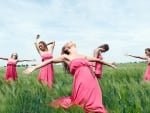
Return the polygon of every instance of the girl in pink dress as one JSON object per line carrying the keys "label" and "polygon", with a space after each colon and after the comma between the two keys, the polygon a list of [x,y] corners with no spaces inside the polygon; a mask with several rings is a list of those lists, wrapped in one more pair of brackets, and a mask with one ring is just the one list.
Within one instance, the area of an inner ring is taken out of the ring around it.
{"label": "girl in pink dress", "polygon": [[0,59],[5,60],[7,60],[8,61],[6,70],[5,79],[4,77],[5,81],[8,81],[13,80],[13,81],[17,80],[18,77],[16,69],[16,66],[18,62],[29,61],[36,61],[34,59],[32,60],[18,60],[18,56],[17,53],[12,53],[12,54],[10,58],[3,58],[1,57]]}
{"label": "girl in pink dress", "polygon": [[[109,45],[108,44],[104,44],[100,46],[94,50],[94,57],[99,59],[102,60],[103,60],[102,53],[103,53],[109,50]],[[93,69],[95,73],[95,75],[97,78],[101,78],[102,77],[102,73],[103,65],[102,63],[95,62],[97,63],[93,63],[93,65],[94,69]]]}
{"label": "girl in pink dress", "polygon": [[[54,41],[47,44],[43,41],[38,42],[38,40],[40,36],[41,35],[37,35],[36,38],[35,46],[38,52],[42,59],[42,62],[52,58],[54,57],[52,56],[55,44],[55,43]],[[53,83],[54,70],[53,69],[53,64],[49,64],[45,66],[40,69],[38,79],[41,83],[47,84],[49,88],[51,88]],[[49,48],[46,46],[51,45],[51,47]]]}
{"label": "girl in pink dress", "polygon": [[147,61],[148,62],[148,66],[144,76],[144,79],[145,81],[150,80],[150,48],[146,48],[145,51],[146,56],[142,57],[144,56],[136,56],[128,54],[126,55],[129,56],[136,58],[142,59]]}
{"label": "girl in pink dress", "polygon": [[68,109],[70,106],[75,105],[82,107],[85,111],[87,113],[107,113],[107,111],[104,106],[102,100],[102,94],[101,89],[97,80],[97,79],[93,73],[92,69],[90,66],[89,62],[97,62],[116,68],[113,64],[109,63],[99,59],[93,57],[89,57],[78,53],[76,49],[76,44],[72,42],[67,42],[62,49],[62,55],[59,57],[48,60],[44,62],[39,65],[33,67],[29,67],[23,72],[26,74],[28,74],[37,69],[50,63],[64,63],[64,68],[72,74],[73,78],[72,95],[68,97],[63,97],[53,101],[50,105],[56,108],[63,107],[64,109]]}

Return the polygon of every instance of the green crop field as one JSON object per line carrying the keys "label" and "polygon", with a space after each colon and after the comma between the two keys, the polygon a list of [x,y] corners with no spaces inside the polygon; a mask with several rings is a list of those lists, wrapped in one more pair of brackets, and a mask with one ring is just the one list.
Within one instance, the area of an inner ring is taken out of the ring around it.
{"label": "green crop field", "polygon": [[[53,87],[50,91],[45,84],[41,84],[37,81],[38,71],[36,71],[29,75],[25,75],[21,72],[25,69],[21,67],[17,68],[19,79],[18,77],[18,81],[6,83],[4,80],[5,68],[3,67],[0,68],[0,113],[84,113],[84,111],[76,106],[74,106],[68,110],[59,109],[55,109],[51,107],[48,106],[49,103],[55,99],[60,97],[65,96],[71,95],[72,79],[72,78],[69,74],[65,74],[62,69],[61,67],[56,66],[55,69],[55,78]],[[134,63],[130,64],[120,64],[118,65],[118,69],[114,70],[113,69],[108,67],[104,67],[103,74],[103,78],[99,81],[103,94],[103,102],[109,113],[150,113],[150,82],[144,82],[143,80],[143,76],[145,72],[147,64],[145,63]]]}

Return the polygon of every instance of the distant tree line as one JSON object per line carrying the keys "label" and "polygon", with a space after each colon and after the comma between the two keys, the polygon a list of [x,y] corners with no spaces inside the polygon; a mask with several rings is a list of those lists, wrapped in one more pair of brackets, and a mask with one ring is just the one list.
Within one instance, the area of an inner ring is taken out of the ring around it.
{"label": "distant tree line", "polygon": [[[28,67],[30,65],[28,64],[20,64],[22,65],[17,65],[17,67]],[[31,66],[35,66],[37,64],[31,64]],[[7,66],[2,66],[5,67]]]}

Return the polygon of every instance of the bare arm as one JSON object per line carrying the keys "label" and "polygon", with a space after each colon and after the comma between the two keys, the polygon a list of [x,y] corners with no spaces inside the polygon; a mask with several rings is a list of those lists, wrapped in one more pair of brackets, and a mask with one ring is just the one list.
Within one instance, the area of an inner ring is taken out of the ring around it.
{"label": "bare arm", "polygon": [[60,57],[47,60],[38,65],[32,67],[28,67],[27,69],[22,72],[25,74],[29,74],[35,70],[40,68],[51,63],[60,63],[64,61],[64,56],[60,56]]}
{"label": "bare arm", "polygon": [[8,58],[0,57],[0,59],[4,60],[8,60]]}
{"label": "bare arm", "polygon": [[[97,58],[98,54],[98,48],[96,48],[95,50],[94,48],[93,57]],[[92,64],[93,68],[92,66],[93,70],[96,68],[94,68],[96,64],[96,62],[93,62]]]}
{"label": "bare arm", "polygon": [[40,37],[39,33],[36,37],[35,44],[34,42],[36,49],[41,56],[41,53],[39,47],[38,40]]}
{"label": "bare arm", "polygon": [[30,61],[28,62],[32,61],[36,61],[36,59],[32,59],[30,60],[20,60],[16,61],[18,62]]}
{"label": "bare arm", "polygon": [[52,55],[55,45],[55,41],[53,41],[49,43],[46,45],[51,45],[51,48],[49,50]]}
{"label": "bare arm", "polygon": [[59,56],[61,57],[54,58],[47,60],[36,66],[37,70],[38,69],[42,67],[51,63],[60,63],[64,61],[64,57],[63,56]]}
{"label": "bare arm", "polygon": [[50,41],[52,42],[47,43],[47,46],[52,44],[56,42],[54,41]]}
{"label": "bare arm", "polygon": [[98,62],[111,67],[114,68],[116,68],[115,63],[113,61],[112,63],[104,61],[105,60],[101,60],[94,57],[85,57],[91,62]]}
{"label": "bare arm", "polygon": [[98,50],[96,49],[94,49],[93,57],[94,56],[96,58],[98,54]]}
{"label": "bare arm", "polygon": [[97,57],[99,52],[100,52],[102,48],[96,48],[94,51],[94,55],[92,56]]}
{"label": "bare arm", "polygon": [[145,60],[148,60],[148,57],[137,56],[129,54],[126,54],[126,56],[131,56],[129,57],[137,58]]}

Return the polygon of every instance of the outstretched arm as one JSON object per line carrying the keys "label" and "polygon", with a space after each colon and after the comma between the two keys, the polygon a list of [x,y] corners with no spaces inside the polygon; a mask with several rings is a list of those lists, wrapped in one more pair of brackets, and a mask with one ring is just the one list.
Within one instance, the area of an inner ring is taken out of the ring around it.
{"label": "outstretched arm", "polygon": [[55,45],[55,41],[53,41],[48,43],[47,44],[47,45],[51,45],[51,48],[49,50],[52,55]]}
{"label": "outstretched arm", "polygon": [[0,57],[0,59],[4,60],[8,60],[8,58]]}
{"label": "outstretched arm", "polygon": [[41,53],[39,47],[38,40],[40,37],[39,33],[36,37],[35,44],[34,42],[36,49],[41,56]]}
{"label": "outstretched arm", "polygon": [[131,56],[129,57],[137,58],[145,60],[148,60],[148,57],[137,56],[129,54],[126,54],[126,56]]}
{"label": "outstretched arm", "polygon": [[61,56],[57,58],[53,58],[45,61],[38,65],[32,67],[28,67],[27,69],[22,72],[25,74],[29,74],[35,70],[40,68],[51,63],[60,63],[64,61],[64,57],[62,56]]}
{"label": "outstretched arm", "polygon": [[91,62],[98,62],[111,67],[113,68],[117,68],[114,62],[110,63],[112,62],[107,62],[103,60],[98,59],[94,57],[85,57]]}
{"label": "outstretched arm", "polygon": [[28,62],[32,61],[36,61],[36,59],[32,59],[30,60],[18,60],[18,62],[19,62],[30,61]]}

